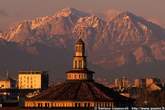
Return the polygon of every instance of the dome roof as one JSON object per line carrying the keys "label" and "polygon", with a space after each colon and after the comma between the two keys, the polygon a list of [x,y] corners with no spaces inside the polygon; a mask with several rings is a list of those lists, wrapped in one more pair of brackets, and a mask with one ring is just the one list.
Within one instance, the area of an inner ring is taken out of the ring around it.
{"label": "dome roof", "polygon": [[64,101],[62,100],[69,101],[69,100],[76,101],[118,101],[129,101],[129,98],[122,96],[117,92],[114,91],[114,90],[104,86],[101,84],[97,83],[93,81],[64,81],[66,82],[57,85],[46,90],[42,93],[39,95],[32,98],[26,100],[45,100],[50,101],[48,100],[55,101]]}

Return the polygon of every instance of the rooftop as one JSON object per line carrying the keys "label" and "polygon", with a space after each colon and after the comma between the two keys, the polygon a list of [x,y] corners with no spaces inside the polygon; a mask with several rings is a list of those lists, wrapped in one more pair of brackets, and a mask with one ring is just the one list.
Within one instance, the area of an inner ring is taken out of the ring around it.
{"label": "rooftop", "polygon": [[64,100],[67,101],[71,101],[69,100],[76,101],[104,101],[121,100],[125,101],[130,99],[123,96],[119,95],[120,94],[111,89],[93,81],[65,81],[65,82],[52,87],[51,87],[40,94],[39,95],[27,100],[45,100],[50,101],[48,100],[60,101]]}
{"label": "rooftop", "polygon": [[94,72],[87,69],[82,69],[84,70],[72,70],[65,72],[68,73],[94,73]]}
{"label": "rooftop", "polygon": [[77,44],[84,44],[84,42],[80,37],[76,43]]}
{"label": "rooftop", "polygon": [[19,71],[19,74],[42,74],[48,72],[46,71]]}

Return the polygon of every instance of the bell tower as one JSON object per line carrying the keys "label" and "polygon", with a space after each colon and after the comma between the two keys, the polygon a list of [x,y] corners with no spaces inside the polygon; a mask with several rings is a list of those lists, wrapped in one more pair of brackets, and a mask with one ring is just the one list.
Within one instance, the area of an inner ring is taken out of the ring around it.
{"label": "bell tower", "polygon": [[80,39],[76,42],[75,47],[75,54],[73,58],[73,67],[71,68],[78,70],[82,69],[86,69],[87,67],[85,66],[87,66],[86,62],[85,49],[85,45],[83,41],[81,40],[83,39]]}
{"label": "bell tower", "polygon": [[87,68],[87,62],[85,54],[85,44],[82,39],[80,39],[76,42],[75,47],[75,52],[73,58],[72,66],[72,70],[67,72],[66,71],[67,76],[67,80],[93,80],[93,73],[94,73],[93,71],[89,71]]}

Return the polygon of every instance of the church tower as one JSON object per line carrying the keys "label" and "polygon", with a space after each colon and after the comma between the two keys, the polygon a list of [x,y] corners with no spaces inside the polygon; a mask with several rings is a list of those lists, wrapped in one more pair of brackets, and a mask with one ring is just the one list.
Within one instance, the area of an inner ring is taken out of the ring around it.
{"label": "church tower", "polygon": [[85,45],[83,41],[81,40],[83,39],[80,39],[76,42],[75,47],[75,54],[73,58],[73,69],[77,70],[86,69],[87,64],[86,63],[85,49]]}
{"label": "church tower", "polygon": [[67,72],[66,71],[67,79],[68,80],[93,80],[93,73],[94,73],[93,71],[89,71],[87,68],[87,62],[85,54],[85,44],[82,39],[80,39],[76,42],[75,47],[75,52],[73,58],[72,70]]}
{"label": "church tower", "polygon": [[51,87],[44,91],[40,94],[33,97],[27,98],[26,98],[24,103],[24,107],[29,108],[44,108],[48,109],[51,108],[55,108],[63,110],[63,109],[68,110],[72,109],[75,110],[81,109],[81,108],[85,110],[93,110],[96,108],[101,108],[99,107],[106,108],[121,107],[128,108],[132,107],[133,103],[133,100],[129,98],[125,97],[121,95],[117,92],[94,81],[93,76],[93,71],[88,70],[87,65],[87,60],[85,54],[85,44],[82,39],[80,39],[76,42],[75,46],[75,50],[72,63],[73,63],[72,68],[70,71],[66,72],[66,81],[64,82]]}

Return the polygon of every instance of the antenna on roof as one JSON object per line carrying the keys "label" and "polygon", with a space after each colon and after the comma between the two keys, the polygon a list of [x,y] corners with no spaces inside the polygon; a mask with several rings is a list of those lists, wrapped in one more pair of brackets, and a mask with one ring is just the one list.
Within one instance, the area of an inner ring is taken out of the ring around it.
{"label": "antenna on roof", "polygon": [[7,69],[6,72],[6,77],[9,78],[9,73]]}

